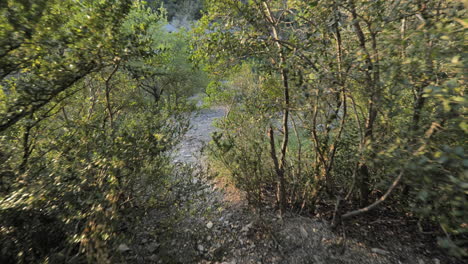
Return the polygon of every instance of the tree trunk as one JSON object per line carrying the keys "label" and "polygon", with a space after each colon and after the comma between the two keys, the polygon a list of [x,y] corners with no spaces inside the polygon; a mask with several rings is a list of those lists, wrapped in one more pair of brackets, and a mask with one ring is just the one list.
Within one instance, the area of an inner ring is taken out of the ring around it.
{"label": "tree trunk", "polygon": [[[372,56],[366,45],[367,43],[365,36],[359,22],[359,18],[353,1],[350,2],[351,13],[354,20],[353,24],[361,49],[365,55],[365,61],[366,67],[364,71],[365,73],[365,85],[369,94],[368,115],[365,122],[365,127],[364,136],[361,140],[361,148],[365,148],[368,143],[372,142],[373,136],[374,124],[378,114],[377,110],[380,99],[380,93],[379,82],[380,78],[379,59],[379,55],[377,47],[377,32],[373,32],[369,21],[367,24],[371,37],[372,51]],[[361,205],[367,204],[370,191],[370,173],[364,157],[361,157],[360,161],[358,161],[357,172],[357,185],[360,192],[360,196],[359,198]]]}
{"label": "tree trunk", "polygon": [[283,116],[282,123],[283,135],[280,153],[280,159],[276,159],[276,151],[274,154],[274,141],[273,130],[270,126],[270,142],[272,149],[272,157],[275,163],[275,158],[277,164],[275,164],[278,181],[278,194],[280,209],[280,213],[283,214],[286,207],[286,198],[285,175],[286,157],[289,138],[289,129],[288,125],[290,102],[289,87],[288,70],[286,64],[286,59],[284,54],[283,47],[279,40],[280,40],[277,27],[277,21],[272,14],[270,8],[266,2],[262,2],[265,8],[265,15],[267,20],[270,24],[273,38],[276,40],[276,45],[278,50],[280,74],[283,85]]}

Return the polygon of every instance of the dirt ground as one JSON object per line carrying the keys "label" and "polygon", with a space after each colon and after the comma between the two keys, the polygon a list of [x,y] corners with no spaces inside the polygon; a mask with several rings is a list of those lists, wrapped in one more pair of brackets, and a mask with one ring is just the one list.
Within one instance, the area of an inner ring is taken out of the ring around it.
{"label": "dirt ground", "polygon": [[180,169],[174,181],[174,187],[167,203],[152,211],[143,219],[141,228],[126,253],[126,261],[130,263],[221,263],[226,264],[257,263],[313,263],[318,264],[350,263],[442,264],[457,262],[440,254],[433,247],[403,238],[401,232],[388,232],[388,228],[372,228],[364,222],[364,227],[354,224],[331,231],[326,220],[314,217],[306,217],[290,213],[282,217],[278,216],[273,208],[266,207],[259,211],[254,211],[247,206],[240,193],[233,188],[221,188],[214,180],[207,177],[204,167],[201,150],[210,140],[210,134],[216,129],[211,125],[215,119],[223,117],[225,112],[223,108],[203,109],[191,117],[192,125],[174,156],[174,161]]}

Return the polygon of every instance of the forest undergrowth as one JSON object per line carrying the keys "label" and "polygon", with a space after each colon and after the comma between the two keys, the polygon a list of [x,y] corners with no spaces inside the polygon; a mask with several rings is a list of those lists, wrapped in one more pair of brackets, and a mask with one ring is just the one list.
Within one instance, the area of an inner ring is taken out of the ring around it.
{"label": "forest undergrowth", "polygon": [[466,98],[467,63],[466,34],[468,26],[466,0],[332,0],[196,0],[81,0],[5,0],[0,2],[0,263],[400,263],[462,263],[468,256],[468,178]]}

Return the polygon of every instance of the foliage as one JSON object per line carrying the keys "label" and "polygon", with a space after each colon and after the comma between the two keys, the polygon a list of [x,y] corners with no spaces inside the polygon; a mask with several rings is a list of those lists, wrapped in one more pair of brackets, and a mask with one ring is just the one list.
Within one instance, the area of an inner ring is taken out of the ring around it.
{"label": "foliage", "polygon": [[[312,210],[318,203],[342,200],[350,207],[365,207],[342,215],[346,218],[375,208],[393,192],[391,203],[400,205],[401,212],[413,214],[422,222],[428,220],[441,226],[441,245],[449,248],[453,255],[466,256],[466,191],[466,103],[465,96],[467,59],[460,55],[466,51],[463,45],[466,32],[466,7],[459,1],[272,1],[207,1],[207,11],[196,30],[197,37],[194,42],[195,58],[204,63],[221,86],[210,86],[210,101],[234,106],[225,121],[220,132],[225,142],[216,139],[213,158],[223,161],[224,166],[230,169],[236,182],[244,182],[247,175],[255,175],[248,184],[238,186],[249,192],[271,184],[271,174],[277,187],[276,196],[280,212],[285,207]],[[246,88],[240,80],[249,75],[237,69],[249,62],[252,71],[261,82],[253,82]],[[237,162],[238,158],[247,159],[244,163]]]}
{"label": "foliage", "polygon": [[[0,167],[0,241],[2,248],[0,259],[2,263],[34,263],[38,262],[63,263],[110,263],[118,260],[120,256],[114,252],[120,240],[124,239],[127,219],[136,222],[138,215],[134,208],[145,208],[160,190],[172,171],[169,154],[188,127],[186,111],[192,108],[182,100],[171,100],[178,94],[191,95],[192,81],[198,78],[196,71],[191,71],[183,38],[169,35],[160,28],[165,22],[164,9],[154,13],[139,1],[8,1],[0,6],[1,45],[0,82],[0,159],[2,163]],[[166,100],[156,102],[144,88],[144,82],[151,77],[157,69],[164,69],[165,77],[176,78],[183,74],[187,77],[172,84],[165,92]]]}

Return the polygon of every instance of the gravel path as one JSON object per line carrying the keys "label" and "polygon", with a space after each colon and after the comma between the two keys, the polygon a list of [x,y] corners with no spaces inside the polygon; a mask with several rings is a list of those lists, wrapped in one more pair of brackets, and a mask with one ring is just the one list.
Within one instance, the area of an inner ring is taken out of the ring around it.
{"label": "gravel path", "polygon": [[215,131],[213,123],[216,119],[224,116],[225,112],[224,108],[219,107],[215,107],[210,109],[203,109],[198,112],[193,114],[191,120],[191,127],[185,136],[183,140],[179,145],[175,154],[174,161],[184,163],[191,164],[195,164],[199,163],[200,159],[201,153],[200,153],[206,143],[207,144],[211,139],[211,133]]}

